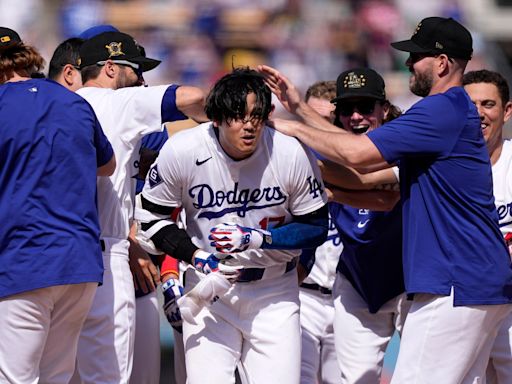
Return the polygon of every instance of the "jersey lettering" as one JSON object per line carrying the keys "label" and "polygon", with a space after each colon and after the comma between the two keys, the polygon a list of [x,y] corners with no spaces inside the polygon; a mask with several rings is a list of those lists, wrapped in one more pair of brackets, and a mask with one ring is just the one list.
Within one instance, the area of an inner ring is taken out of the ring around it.
{"label": "jersey lettering", "polygon": [[506,204],[500,205],[496,207],[499,218],[500,221],[504,219],[508,216],[512,215],[512,203],[510,203]]}
{"label": "jersey lettering", "polygon": [[[222,190],[214,191],[208,184],[202,184],[194,186],[189,189],[189,196],[194,199],[193,206],[197,209],[217,208],[225,207],[230,205],[235,207],[226,208],[219,211],[209,211],[203,212],[197,217],[201,218],[204,217],[209,219],[218,218],[230,213],[235,212],[241,217],[245,217],[246,212],[255,209],[263,209],[282,204],[288,199],[279,187],[270,187],[250,189],[238,189],[238,183],[235,183],[233,189],[227,192]],[[268,204],[256,204],[263,202]]]}
{"label": "jersey lettering", "polygon": [[309,193],[315,198],[316,198],[321,195],[322,195],[323,191],[322,184],[316,178],[312,178],[310,175],[307,179],[309,186]]}

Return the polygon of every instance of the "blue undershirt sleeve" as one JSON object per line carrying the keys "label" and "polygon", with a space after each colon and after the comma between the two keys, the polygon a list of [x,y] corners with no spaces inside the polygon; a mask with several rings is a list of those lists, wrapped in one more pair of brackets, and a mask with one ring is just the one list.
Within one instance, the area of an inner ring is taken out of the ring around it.
{"label": "blue undershirt sleeve", "polygon": [[264,249],[300,249],[313,248],[323,244],[326,240],[328,232],[328,210],[327,205],[325,205],[317,210],[308,214],[299,216],[295,216],[292,222],[280,227],[270,229],[272,241],[269,244],[265,239],[261,248]]}

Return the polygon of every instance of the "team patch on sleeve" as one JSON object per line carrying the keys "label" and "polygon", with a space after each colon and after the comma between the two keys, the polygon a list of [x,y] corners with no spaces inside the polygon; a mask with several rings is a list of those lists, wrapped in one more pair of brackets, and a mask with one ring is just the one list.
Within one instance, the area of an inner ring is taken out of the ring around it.
{"label": "team patch on sleeve", "polygon": [[156,186],[162,182],[162,180],[159,174],[158,170],[157,165],[154,165],[149,171],[148,176],[150,187],[152,188]]}
{"label": "team patch on sleeve", "polygon": [[310,176],[307,179],[309,186],[309,193],[315,198],[322,195],[323,193],[322,183],[320,182],[315,178]]}

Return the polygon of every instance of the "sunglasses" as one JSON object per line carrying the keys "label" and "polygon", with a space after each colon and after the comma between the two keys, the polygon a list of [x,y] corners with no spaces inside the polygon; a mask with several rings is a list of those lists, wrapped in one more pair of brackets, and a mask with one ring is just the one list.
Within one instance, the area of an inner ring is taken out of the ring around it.
{"label": "sunglasses", "polygon": [[374,112],[375,106],[377,100],[369,100],[363,100],[352,102],[347,101],[343,101],[337,106],[337,110],[341,116],[348,117],[352,115],[356,108],[357,112],[363,115],[368,115]]}

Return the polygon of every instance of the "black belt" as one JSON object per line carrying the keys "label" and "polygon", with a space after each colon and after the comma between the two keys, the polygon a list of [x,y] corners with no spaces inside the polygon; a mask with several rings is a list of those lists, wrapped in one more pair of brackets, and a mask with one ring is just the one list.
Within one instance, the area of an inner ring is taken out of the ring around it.
{"label": "black belt", "polygon": [[313,284],[303,283],[300,286],[300,287],[313,290],[319,291],[323,294],[327,294],[331,295],[332,294],[332,290],[319,285],[314,283]]}
{"label": "black belt", "polygon": [[106,242],[102,239],[100,239],[101,250],[104,252],[106,248],[105,243]]}
{"label": "black belt", "polygon": [[[248,282],[252,281],[261,280],[265,272],[265,268],[244,268],[241,272],[239,278],[238,276],[237,282]],[[290,271],[295,268],[297,263],[297,259],[295,258],[286,264],[285,273]]]}

